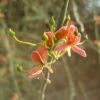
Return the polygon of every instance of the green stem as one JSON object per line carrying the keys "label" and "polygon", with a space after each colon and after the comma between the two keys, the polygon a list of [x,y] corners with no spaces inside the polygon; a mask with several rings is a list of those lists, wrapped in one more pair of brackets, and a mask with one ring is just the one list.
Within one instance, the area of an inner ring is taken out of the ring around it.
{"label": "green stem", "polygon": [[61,11],[60,16],[60,20],[59,18],[57,29],[61,27],[61,25],[62,27],[66,18],[67,11],[69,3],[69,0],[64,0],[64,4]]}
{"label": "green stem", "polygon": [[32,46],[36,46],[37,45],[29,42],[19,40],[16,36],[13,36],[13,37],[17,42],[28,45]]}

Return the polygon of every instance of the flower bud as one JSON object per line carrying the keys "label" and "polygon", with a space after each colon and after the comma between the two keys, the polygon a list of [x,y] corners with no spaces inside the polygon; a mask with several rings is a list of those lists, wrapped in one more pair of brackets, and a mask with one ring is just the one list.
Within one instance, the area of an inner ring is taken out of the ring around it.
{"label": "flower bud", "polygon": [[55,26],[55,20],[53,16],[52,16],[50,20],[49,21],[50,26]]}
{"label": "flower bud", "polygon": [[42,39],[44,41],[48,41],[48,37],[46,33],[44,33]]}
{"label": "flower bud", "polygon": [[18,65],[16,67],[17,71],[22,72],[24,72],[23,67]]}
{"label": "flower bud", "polygon": [[9,29],[9,33],[11,36],[15,36],[16,33],[11,29]]}

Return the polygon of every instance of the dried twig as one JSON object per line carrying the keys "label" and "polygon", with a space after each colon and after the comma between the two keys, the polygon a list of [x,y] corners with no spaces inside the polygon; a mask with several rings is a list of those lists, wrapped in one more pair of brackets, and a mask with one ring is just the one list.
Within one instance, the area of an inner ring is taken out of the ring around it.
{"label": "dried twig", "polygon": [[69,0],[65,0],[61,11],[60,16],[58,23],[57,29],[61,27],[61,25],[62,27],[66,18],[67,11],[69,3]]}
{"label": "dried twig", "polygon": [[[86,38],[85,29],[84,24],[81,20],[80,16],[78,12],[78,8],[76,3],[75,0],[72,0],[73,8],[73,13],[75,18],[77,22],[80,26],[81,28],[81,32],[82,32],[84,37]],[[87,41],[92,48],[96,51],[97,51],[97,49],[93,43],[92,44],[92,39],[91,41],[89,37],[87,40]],[[98,53],[99,53],[99,52],[98,51]]]}
{"label": "dried twig", "polygon": [[[95,5],[95,1],[93,0],[93,9],[94,7],[93,11],[93,15],[95,23],[94,24],[94,28],[95,36],[96,40],[99,40],[100,38],[99,39],[99,34],[97,25],[97,21],[96,20],[97,14],[95,10],[96,10]],[[100,65],[100,48],[98,47],[97,46],[98,56],[98,65]]]}
{"label": "dried twig", "polygon": [[19,93],[20,89],[19,91],[19,87],[18,84],[15,78],[14,67],[13,59],[12,52],[10,45],[9,40],[7,37],[6,32],[6,25],[4,20],[2,20],[2,24],[1,35],[4,41],[3,41],[5,48],[5,49],[7,52],[7,57],[9,61],[8,60],[9,64],[10,77],[12,81],[12,82],[14,85],[14,90]]}
{"label": "dried twig", "polygon": [[65,70],[68,77],[69,86],[70,90],[70,99],[68,100],[74,100],[75,97],[77,92],[76,91],[75,85],[73,79],[70,69],[65,58],[63,56],[62,61],[62,62],[64,65]]}
{"label": "dried twig", "polygon": [[[44,84],[42,92],[42,96],[41,100],[44,100],[45,98],[45,93],[48,83],[48,82],[47,80]],[[46,78],[49,79],[50,79],[50,72],[48,70]]]}
{"label": "dried twig", "polygon": [[79,82],[79,87],[84,97],[84,100],[89,100],[89,98],[86,92],[82,83],[83,82]]}

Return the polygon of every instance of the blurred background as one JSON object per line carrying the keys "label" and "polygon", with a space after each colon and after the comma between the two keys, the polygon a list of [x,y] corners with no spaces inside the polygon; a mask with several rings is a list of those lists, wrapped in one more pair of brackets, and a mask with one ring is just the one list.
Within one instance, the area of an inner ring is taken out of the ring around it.
{"label": "blurred background", "polygon": [[[56,20],[56,24],[58,24],[60,19],[60,17],[64,9],[64,7],[66,0],[0,0],[0,100],[41,100],[41,93],[43,85],[44,80],[42,79],[29,79],[17,71],[16,70],[16,64],[22,65],[24,68],[28,69],[32,68],[33,64],[32,60],[31,59],[31,53],[34,49],[33,47],[27,46],[26,45],[17,43],[14,39],[7,34],[7,30],[10,28],[14,30],[16,33],[17,37],[21,40],[32,42],[35,42],[40,41],[42,35],[44,31],[48,31],[49,29],[48,22],[52,15],[53,16],[54,16]],[[54,73],[50,76],[52,83],[48,85],[47,89],[46,90],[46,95],[45,100],[100,100],[100,0],[69,0],[68,12],[71,16],[72,21],[75,23],[82,35],[83,41],[86,33],[88,35],[88,39],[82,46],[82,48],[86,50],[87,54],[87,58],[84,58],[72,52],[72,57],[68,57],[67,54],[56,62],[53,66]]]}

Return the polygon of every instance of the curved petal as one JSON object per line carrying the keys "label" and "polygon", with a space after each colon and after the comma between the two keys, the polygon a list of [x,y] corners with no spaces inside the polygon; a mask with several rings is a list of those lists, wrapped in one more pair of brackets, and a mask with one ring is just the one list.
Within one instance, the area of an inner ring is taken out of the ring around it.
{"label": "curved petal", "polygon": [[37,63],[41,64],[42,62],[41,58],[42,59],[41,57],[37,51],[33,51],[32,54],[32,60],[36,63]]}
{"label": "curved petal", "polygon": [[42,46],[39,46],[36,50],[32,52],[32,59],[34,62],[42,64],[46,61],[47,61],[48,57],[48,51],[46,47],[45,49],[45,47],[41,45]]}
{"label": "curved petal", "polygon": [[32,69],[27,72],[26,71],[26,76],[30,78],[34,78],[39,76],[42,72],[43,68],[40,66],[39,66],[32,68]]}
{"label": "curved petal", "polygon": [[67,47],[67,45],[65,44],[63,44],[61,45],[56,48],[55,49],[55,50],[60,51],[65,51]]}
{"label": "curved petal", "polygon": [[47,44],[49,46],[53,46],[54,44],[54,42],[53,33],[49,32],[45,32],[45,33],[48,37]]}
{"label": "curved petal", "polygon": [[79,35],[75,37],[75,40],[73,44],[76,45],[78,45],[80,43],[81,39],[81,34],[79,34]]}
{"label": "curved petal", "polygon": [[71,24],[69,25],[67,30],[69,35],[72,33],[73,33],[78,29],[74,26],[76,25]]}
{"label": "curved petal", "polygon": [[48,57],[48,49],[44,46],[42,45],[38,47],[36,51],[38,52],[40,58],[43,63],[46,61],[47,61]]}
{"label": "curved petal", "polygon": [[82,56],[85,57],[87,56],[85,50],[82,49],[76,46],[73,46],[72,49],[73,51]]}
{"label": "curved petal", "polygon": [[66,26],[61,27],[58,31],[56,31],[55,35],[57,39],[61,39],[67,36],[67,30]]}

